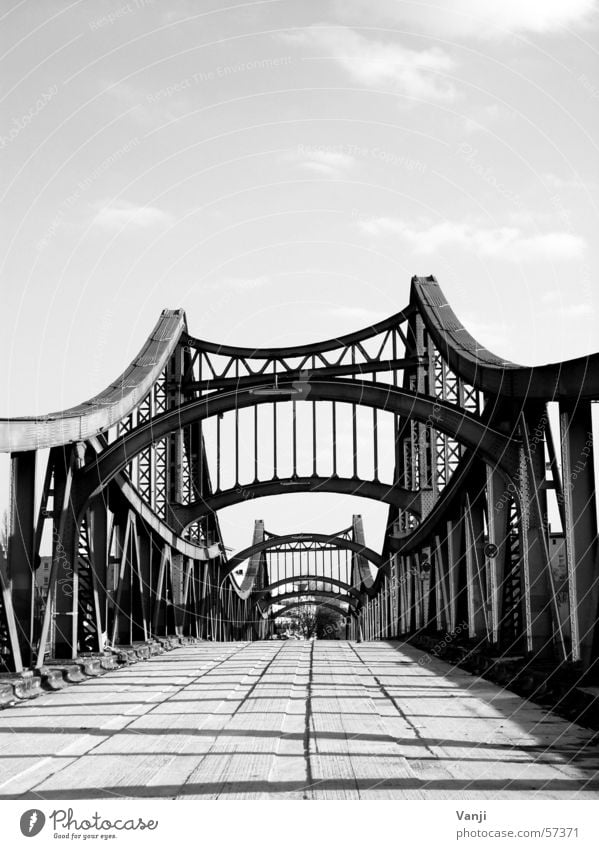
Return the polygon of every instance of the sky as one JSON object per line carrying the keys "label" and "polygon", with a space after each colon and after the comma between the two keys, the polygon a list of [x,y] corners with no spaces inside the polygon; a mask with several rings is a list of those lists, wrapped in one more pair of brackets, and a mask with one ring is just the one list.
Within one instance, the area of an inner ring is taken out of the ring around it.
{"label": "sky", "polygon": [[[537,365],[599,350],[597,311],[597,107],[599,102],[598,1],[592,0],[452,0],[446,3],[399,0],[271,0],[228,4],[211,0],[79,0],[75,2],[0,2],[0,283],[3,307],[0,316],[0,416],[42,414],[78,403],[107,386],[134,357],[164,308],[184,308],[191,334],[217,342],[258,347],[317,341],[367,326],[407,305],[411,275],[435,274],[459,318],[480,342],[511,361]],[[348,526],[355,511],[365,514],[367,544],[379,547],[386,509],[359,499],[308,495],[245,503],[220,514],[226,543],[237,549],[250,543],[253,518],[264,518],[269,531],[337,530]],[[6,498],[7,462],[3,457],[0,502]]]}

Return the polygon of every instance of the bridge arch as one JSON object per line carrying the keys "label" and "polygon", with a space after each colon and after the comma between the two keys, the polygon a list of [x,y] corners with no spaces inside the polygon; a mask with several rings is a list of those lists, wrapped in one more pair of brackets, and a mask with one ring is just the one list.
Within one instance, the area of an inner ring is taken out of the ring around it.
{"label": "bridge arch", "polygon": [[[50,643],[56,657],[74,657],[82,645],[102,651],[106,633],[128,645],[140,632],[129,626],[142,622],[144,634],[194,631],[204,638],[207,622],[219,622],[219,638],[226,639],[232,624],[250,621],[269,579],[276,584],[282,575],[267,548],[252,547],[239,585],[222,562],[224,547],[217,510],[247,498],[247,488],[261,495],[323,490],[370,497],[390,506],[377,572],[369,566],[364,540],[352,527],[353,555],[330,557],[344,565],[334,575],[359,589],[366,634],[406,634],[425,626],[455,629],[459,598],[466,598],[468,634],[497,645],[520,639],[527,653],[555,646],[561,660],[580,661],[589,669],[597,658],[597,605],[592,591],[597,537],[595,467],[590,459],[581,470],[574,458],[593,456],[592,404],[599,393],[599,355],[529,369],[507,361],[478,345],[457,319],[434,278],[413,278],[409,309],[373,326],[341,338],[295,347],[252,350],[201,342],[188,335],[183,311],[166,312],[136,359],[103,393],[72,409],[45,416],[0,421],[0,446],[13,452],[9,575],[16,575],[15,614],[0,605],[0,642],[11,650],[11,669],[18,665],[21,649],[41,665]],[[337,476],[336,408],[341,407],[340,432],[350,406],[353,424],[344,423],[356,459],[361,406],[375,412],[363,418],[370,434],[381,434],[393,416],[393,445],[385,444],[380,457],[405,490],[379,483],[378,443],[374,442],[372,481],[360,480],[356,461],[353,478]],[[54,607],[46,606],[38,647],[32,645],[31,606],[23,590],[51,522],[54,541],[50,583]],[[253,418],[236,412],[254,410],[254,445],[292,418],[292,445],[279,439],[282,469],[293,476],[279,481],[274,437],[273,479],[239,486],[240,478],[259,478],[258,448],[252,461],[237,427]],[[546,524],[548,494],[557,501],[568,567],[569,634],[564,631],[551,575],[551,553]],[[330,403],[334,439],[326,441],[334,474],[323,483],[316,445],[321,433],[331,434],[323,414]],[[36,451],[51,447],[42,496],[36,504]],[[211,480],[213,442],[218,456],[230,458],[223,491],[219,473]],[[118,596],[112,606],[105,579],[118,559]],[[275,428],[259,430],[259,404],[271,406]],[[554,440],[547,404],[558,401],[560,437]],[[319,571],[290,549],[293,571]],[[220,452],[222,435],[233,434],[234,453]],[[338,586],[350,607],[356,590]],[[306,474],[311,446],[313,477],[298,477],[298,469]],[[76,592],[68,571],[78,562]],[[193,426],[217,416],[216,428]],[[308,401],[296,419],[295,402]],[[185,539],[178,530],[196,522]],[[428,563],[426,588],[420,566]],[[336,588],[332,578],[317,587]],[[185,504],[200,493],[205,500]],[[303,415],[314,401],[312,417]]]}
{"label": "bridge arch", "polygon": [[[294,591],[282,594],[273,599],[261,600],[265,603],[262,609],[267,609],[274,604],[280,604],[287,600],[320,598],[336,601],[347,604],[352,608],[358,608],[360,604],[360,600],[350,595],[342,596],[331,591],[323,590],[313,590],[309,591]],[[318,604],[306,599],[302,604]]]}
{"label": "bridge arch", "polygon": [[341,550],[350,550],[363,557],[370,562],[378,569],[382,567],[384,562],[383,558],[373,550],[353,540],[340,536],[317,533],[300,533],[273,537],[265,539],[252,545],[238,553],[227,562],[226,574],[230,572],[255,555],[288,544],[310,542],[325,544]]}
{"label": "bridge arch", "polygon": [[[360,594],[356,588],[341,580],[318,575],[302,574],[281,579],[268,585],[256,593],[259,598],[268,595],[273,589],[293,583],[304,582],[308,582],[334,585],[346,591],[348,595],[353,595],[356,599],[360,600]],[[275,601],[278,596],[273,596],[270,600]],[[307,590],[305,594],[310,594],[311,590]]]}
{"label": "bridge arch", "polygon": [[179,504],[171,506],[171,514],[174,521],[183,530],[195,521],[226,507],[263,497],[309,492],[322,492],[356,496],[387,504],[413,514],[419,519],[421,513],[419,493],[376,481],[334,476],[313,476],[280,477],[274,480],[253,482],[246,485],[239,485],[187,504]]}
{"label": "bridge arch", "polygon": [[118,439],[81,470],[85,493],[88,498],[97,493],[137,455],[158,440],[185,426],[229,411],[282,400],[298,400],[346,402],[387,411],[428,424],[434,423],[435,429],[475,450],[495,468],[501,471],[509,479],[517,462],[516,441],[490,426],[478,417],[457,406],[433,397],[378,383],[334,380],[308,382],[301,392],[291,385],[267,386],[260,390],[252,389],[239,392],[232,391],[189,402],[138,426]]}
{"label": "bridge arch", "polygon": [[[350,616],[354,618],[359,614],[351,607],[346,610],[331,602],[322,601],[317,604],[318,607],[322,607],[338,613],[346,618]],[[303,602],[297,601],[285,605],[284,607],[277,611],[272,612],[271,618],[274,619],[286,614],[290,610],[303,606]]]}

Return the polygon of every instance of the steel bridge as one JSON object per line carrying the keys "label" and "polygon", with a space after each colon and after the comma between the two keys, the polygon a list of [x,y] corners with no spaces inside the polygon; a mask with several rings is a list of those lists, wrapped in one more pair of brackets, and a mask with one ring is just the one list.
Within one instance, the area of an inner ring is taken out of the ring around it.
{"label": "steel bridge", "polygon": [[[414,277],[407,308],[366,329],[323,342],[288,348],[238,348],[204,341],[190,334],[183,310],[165,310],[136,358],[107,389],[74,408],[44,416],[0,420],[0,449],[11,456],[10,536],[1,567],[0,656],[5,674],[45,670],[50,664],[121,653],[170,641],[252,641],[268,638],[281,611],[307,597],[342,612],[349,640],[383,640],[448,635],[493,663],[516,656],[529,667],[574,674],[579,682],[596,680],[599,656],[596,486],[591,405],[599,396],[599,354],[544,366],[521,366],[494,355],[476,341],[460,323],[435,279]],[[247,529],[251,546],[229,557],[217,519],[220,509],[256,499],[302,492],[327,492],[366,498],[389,506],[384,542],[378,550],[367,547],[363,519],[356,513],[342,532],[278,535],[266,531],[262,519]],[[549,519],[563,538],[564,574],[552,568]],[[39,587],[39,565],[51,549],[48,588]]]}

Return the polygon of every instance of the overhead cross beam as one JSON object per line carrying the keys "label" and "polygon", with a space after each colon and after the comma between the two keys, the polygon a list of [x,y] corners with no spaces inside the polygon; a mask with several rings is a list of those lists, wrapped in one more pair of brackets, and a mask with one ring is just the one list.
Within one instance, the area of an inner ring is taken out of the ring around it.
{"label": "overhead cross beam", "polygon": [[[317,584],[329,584],[341,588],[349,595],[353,595],[356,599],[360,600],[360,593],[356,588],[341,580],[331,577],[313,574],[300,574],[295,576],[284,578],[269,584],[256,594],[258,598],[271,597],[274,602],[279,596],[272,596],[272,591],[280,587],[283,587],[289,584],[296,584],[301,582]],[[309,594],[309,590],[305,591]]]}
{"label": "overhead cross beam", "polygon": [[313,598],[320,599],[331,599],[348,605],[353,608],[358,607],[362,603],[351,594],[344,595],[338,594],[332,591],[318,590],[309,591],[295,591],[284,593],[272,598],[260,601],[262,605],[266,604],[267,607],[287,601],[302,598],[306,599],[303,603],[308,604],[312,603],[309,599]]}
{"label": "overhead cross beam", "polygon": [[238,553],[228,561],[227,570],[230,572],[242,565],[245,561],[253,557],[258,553],[276,549],[288,544],[314,542],[334,548],[353,551],[372,563],[378,569],[384,564],[381,556],[366,546],[346,537],[316,533],[299,533],[272,537],[258,542]]}
{"label": "overhead cross beam", "polygon": [[171,517],[176,527],[184,529],[193,522],[203,517],[226,507],[259,498],[276,495],[290,495],[300,492],[323,492],[357,496],[388,504],[400,509],[413,513],[416,517],[420,517],[420,498],[419,493],[376,481],[330,476],[290,476],[268,481],[254,481],[248,484],[236,486],[188,503],[171,505]]}
{"label": "overhead cross beam", "polygon": [[[315,606],[322,608],[328,609],[345,617],[356,617],[359,615],[353,607],[343,608],[339,605],[333,602],[323,601],[319,601]],[[285,615],[291,610],[304,606],[304,603],[300,601],[294,601],[283,606],[280,610],[272,611],[270,615],[274,619],[278,618]]]}

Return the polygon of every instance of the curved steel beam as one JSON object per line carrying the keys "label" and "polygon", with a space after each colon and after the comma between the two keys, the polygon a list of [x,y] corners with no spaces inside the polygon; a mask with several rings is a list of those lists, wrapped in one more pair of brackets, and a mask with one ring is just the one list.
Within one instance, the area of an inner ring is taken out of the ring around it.
{"label": "curved steel beam", "polygon": [[301,356],[322,353],[351,345],[368,339],[394,327],[407,320],[412,310],[408,307],[401,311],[364,329],[324,341],[295,347],[265,348],[239,348],[210,342],[187,335],[186,342],[189,346],[206,352],[229,357],[240,357],[252,359],[293,358]]}
{"label": "curved steel beam", "polygon": [[[359,600],[361,595],[356,588],[345,582],[338,579],[325,577],[316,575],[300,575],[286,578],[285,578],[270,584],[255,594],[259,598],[268,595],[272,590],[285,585],[302,581],[317,583],[328,583],[343,589],[350,595],[354,596]],[[276,601],[276,596],[271,599]]]}
{"label": "curved steel beam", "polygon": [[329,492],[366,498],[389,504],[403,510],[413,513],[416,517],[420,517],[420,492],[410,491],[379,482],[333,476],[329,477],[316,476],[300,477],[296,476],[256,482],[222,491],[203,499],[187,504],[172,505],[171,512],[174,523],[183,529],[193,522],[204,516],[229,506],[257,498],[301,492]]}
{"label": "curved steel beam", "polygon": [[595,399],[599,397],[599,354],[595,353],[560,363],[529,367],[514,363],[497,356],[476,341],[464,327],[451,308],[436,279],[432,277],[412,277],[411,304],[420,314],[435,345],[452,370],[468,383],[482,391],[494,395],[530,399],[554,400],[569,398],[588,398]]}
{"label": "curved steel beam", "polygon": [[[332,599],[341,603],[345,603],[354,608],[360,604],[359,600],[350,595],[342,596],[331,591],[316,590],[308,592],[292,592],[279,595],[275,598],[262,600],[263,607],[266,609],[274,604],[278,604],[288,600],[306,597],[313,598],[319,598]],[[303,604],[311,604],[312,602],[304,600]]]}
{"label": "curved steel beam", "polygon": [[183,310],[164,310],[159,320],[138,354],[124,372],[104,390],[91,399],[67,410],[37,417],[25,417],[0,420],[0,451],[17,451],[34,450],[88,440],[125,418],[146,396],[162,372],[186,328],[186,318]]}
{"label": "curved steel beam", "polygon": [[299,533],[268,538],[243,550],[230,559],[225,566],[227,573],[239,567],[244,561],[260,552],[278,548],[283,545],[299,542],[312,542],[325,544],[335,548],[351,550],[359,554],[372,563],[377,569],[383,565],[383,558],[373,550],[351,540],[339,536],[316,533]]}
{"label": "curved steel beam", "polygon": [[[340,614],[345,617],[349,615],[355,618],[357,615],[355,611],[351,607],[346,610],[332,603],[323,601],[318,603],[317,606],[326,608]],[[292,609],[303,606],[303,602],[293,602],[285,606],[280,610],[276,611],[271,614],[273,620],[283,615]]]}
{"label": "curved steel beam", "polygon": [[262,404],[286,400],[334,401],[351,403],[395,413],[401,416],[434,425],[435,429],[478,451],[483,458],[509,478],[509,472],[517,462],[515,440],[492,428],[478,417],[456,406],[432,397],[376,383],[339,380],[324,382],[309,382],[299,391],[288,385],[243,391],[238,393],[224,393],[189,402],[138,426],[114,442],[98,457],[82,469],[80,473],[85,492],[88,497],[98,492],[142,450],[173,431],[217,414]]}

